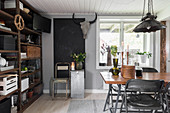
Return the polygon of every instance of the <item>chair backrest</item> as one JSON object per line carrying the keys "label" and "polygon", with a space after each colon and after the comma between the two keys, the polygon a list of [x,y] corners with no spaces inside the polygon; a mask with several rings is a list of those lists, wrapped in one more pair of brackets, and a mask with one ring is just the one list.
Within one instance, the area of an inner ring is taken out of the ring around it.
{"label": "chair backrest", "polygon": [[132,80],[128,80],[126,84],[126,88],[125,86],[126,91],[132,91],[147,92],[160,92],[162,89],[164,82],[163,80],[148,80],[134,79],[130,79]]}
{"label": "chair backrest", "polygon": [[170,94],[170,82],[166,85],[165,89],[165,93]]}
{"label": "chair backrest", "polygon": [[69,78],[70,76],[70,63],[66,62],[58,62],[57,64],[56,62],[55,69],[55,78]]}
{"label": "chair backrest", "polygon": [[143,68],[143,72],[159,72],[154,68],[149,68],[143,67],[142,70]]}

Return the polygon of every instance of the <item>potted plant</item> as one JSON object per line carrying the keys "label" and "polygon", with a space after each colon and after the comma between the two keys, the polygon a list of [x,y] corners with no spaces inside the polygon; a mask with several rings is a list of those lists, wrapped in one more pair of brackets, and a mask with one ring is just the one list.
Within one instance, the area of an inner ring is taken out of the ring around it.
{"label": "potted plant", "polygon": [[33,94],[33,90],[31,88],[28,93],[28,98],[32,98]]}
{"label": "potted plant", "polygon": [[85,58],[86,58],[86,53],[80,53],[78,54],[74,53],[72,54],[71,55],[71,56],[74,60],[76,63],[76,68],[77,70],[81,70],[83,68],[83,64],[81,63],[83,63]]}
{"label": "potted plant", "polygon": [[113,64],[114,66],[112,71],[113,75],[118,75],[119,73],[119,69],[117,68],[118,64],[117,51],[117,46],[113,45],[115,46],[112,45],[111,48],[111,53],[114,57],[113,60]]}
{"label": "potted plant", "polygon": [[135,54],[140,55],[141,59],[141,60],[142,63],[146,63],[147,56],[149,58],[153,55],[150,53],[145,51],[143,52],[139,52],[139,51]]}

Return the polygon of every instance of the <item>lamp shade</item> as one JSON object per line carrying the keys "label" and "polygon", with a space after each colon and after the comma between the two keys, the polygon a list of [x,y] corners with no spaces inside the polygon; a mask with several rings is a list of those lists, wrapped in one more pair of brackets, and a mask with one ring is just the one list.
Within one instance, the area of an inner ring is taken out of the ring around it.
{"label": "lamp shade", "polygon": [[160,30],[165,28],[167,27],[156,20],[154,19],[150,19],[152,20],[146,20],[142,21],[139,25],[137,25],[133,31],[136,32],[154,32],[158,30]]}

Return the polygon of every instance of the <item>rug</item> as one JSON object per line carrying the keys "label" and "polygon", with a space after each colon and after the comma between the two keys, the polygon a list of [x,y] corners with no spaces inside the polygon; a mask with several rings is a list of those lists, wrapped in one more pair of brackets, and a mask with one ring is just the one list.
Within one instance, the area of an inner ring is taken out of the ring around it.
{"label": "rug", "polygon": [[103,112],[103,109],[105,101],[103,100],[71,100],[68,111],[67,113],[111,113],[108,111],[110,110]]}

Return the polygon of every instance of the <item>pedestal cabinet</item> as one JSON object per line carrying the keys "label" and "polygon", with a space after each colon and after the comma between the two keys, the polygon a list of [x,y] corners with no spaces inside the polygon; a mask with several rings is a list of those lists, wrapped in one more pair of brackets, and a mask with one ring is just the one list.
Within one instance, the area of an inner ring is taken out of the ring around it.
{"label": "pedestal cabinet", "polygon": [[74,70],[76,71],[71,71],[71,98],[84,98],[84,70]]}

